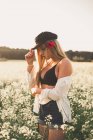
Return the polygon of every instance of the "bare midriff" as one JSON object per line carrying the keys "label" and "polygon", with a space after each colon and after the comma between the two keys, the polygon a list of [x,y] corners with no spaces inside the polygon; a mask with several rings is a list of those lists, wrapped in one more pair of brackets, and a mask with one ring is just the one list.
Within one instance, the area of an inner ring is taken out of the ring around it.
{"label": "bare midriff", "polygon": [[50,89],[54,88],[56,86],[45,85],[47,84],[42,84],[41,87],[43,89],[47,88]]}

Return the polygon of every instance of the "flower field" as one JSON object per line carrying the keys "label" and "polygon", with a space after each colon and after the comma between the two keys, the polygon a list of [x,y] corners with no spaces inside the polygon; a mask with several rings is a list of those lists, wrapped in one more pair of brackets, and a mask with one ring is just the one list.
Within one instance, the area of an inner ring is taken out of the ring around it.
{"label": "flower field", "polygon": [[[17,72],[15,80],[14,77],[8,80],[2,79],[0,79],[0,140],[40,140],[42,139],[37,130],[38,130],[37,119],[38,121],[38,114],[36,117],[32,111],[34,98],[32,97],[30,92],[28,89],[27,81],[23,79],[23,73],[25,70],[25,63],[24,65],[22,61],[22,69],[20,66],[21,74],[21,79],[17,78]],[[72,63],[74,70],[72,77],[72,83],[71,88],[70,88],[68,97],[70,101],[71,105],[72,113],[72,123],[64,125],[66,140],[93,140],[93,63],[86,63],[84,62],[80,63],[76,62],[72,62]],[[15,72],[14,70],[13,73]]]}

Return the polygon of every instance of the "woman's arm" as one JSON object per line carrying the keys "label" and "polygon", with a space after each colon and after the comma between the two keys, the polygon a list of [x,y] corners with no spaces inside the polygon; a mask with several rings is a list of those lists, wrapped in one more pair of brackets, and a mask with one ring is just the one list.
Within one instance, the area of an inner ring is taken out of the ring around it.
{"label": "woman's arm", "polygon": [[29,73],[29,71],[27,71],[28,80],[29,88],[29,89],[33,88],[36,84],[36,76],[37,74],[34,64],[32,68]]}
{"label": "woman's arm", "polygon": [[25,55],[25,59],[27,62],[27,76],[29,87],[30,89],[34,87],[36,83],[36,76],[37,72],[36,71],[34,61],[35,57],[35,53],[32,49]]}

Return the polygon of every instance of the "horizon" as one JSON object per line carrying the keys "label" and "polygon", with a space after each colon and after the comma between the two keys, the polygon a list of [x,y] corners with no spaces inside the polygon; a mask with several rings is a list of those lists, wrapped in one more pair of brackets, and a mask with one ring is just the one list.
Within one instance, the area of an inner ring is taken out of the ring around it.
{"label": "horizon", "polygon": [[[0,46],[0,49],[2,47],[3,48],[16,49],[23,49],[28,50],[30,49],[22,48],[14,48],[7,46]],[[66,51],[70,51],[77,52],[75,51],[80,52],[93,52],[93,51],[88,51],[82,50],[78,51],[80,50],[73,50],[69,49],[71,50],[64,50]]]}
{"label": "horizon", "polygon": [[84,51],[93,52],[93,1],[89,0],[60,0],[54,0],[56,1],[50,0],[38,0],[40,1],[34,0],[19,0],[21,1],[15,0],[2,0],[4,1],[0,1],[0,15],[1,19],[0,26],[0,46],[8,46],[11,48],[28,49],[32,48],[35,44],[34,38],[41,32],[44,31],[50,31],[56,33],[58,36],[58,40],[64,51],[72,50],[73,51]]}

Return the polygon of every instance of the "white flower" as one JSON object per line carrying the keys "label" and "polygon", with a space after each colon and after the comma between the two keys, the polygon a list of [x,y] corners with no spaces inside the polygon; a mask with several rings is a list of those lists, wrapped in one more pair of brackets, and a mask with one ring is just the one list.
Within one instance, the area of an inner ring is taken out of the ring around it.
{"label": "white flower", "polygon": [[32,132],[32,130],[29,130],[29,128],[25,126],[21,126],[23,127],[19,128],[19,134],[24,134],[24,136],[29,136]]}
{"label": "white flower", "polygon": [[65,124],[63,124],[59,127],[63,130],[65,129]]}
{"label": "white flower", "polygon": [[58,125],[54,125],[54,128],[58,129]]}

